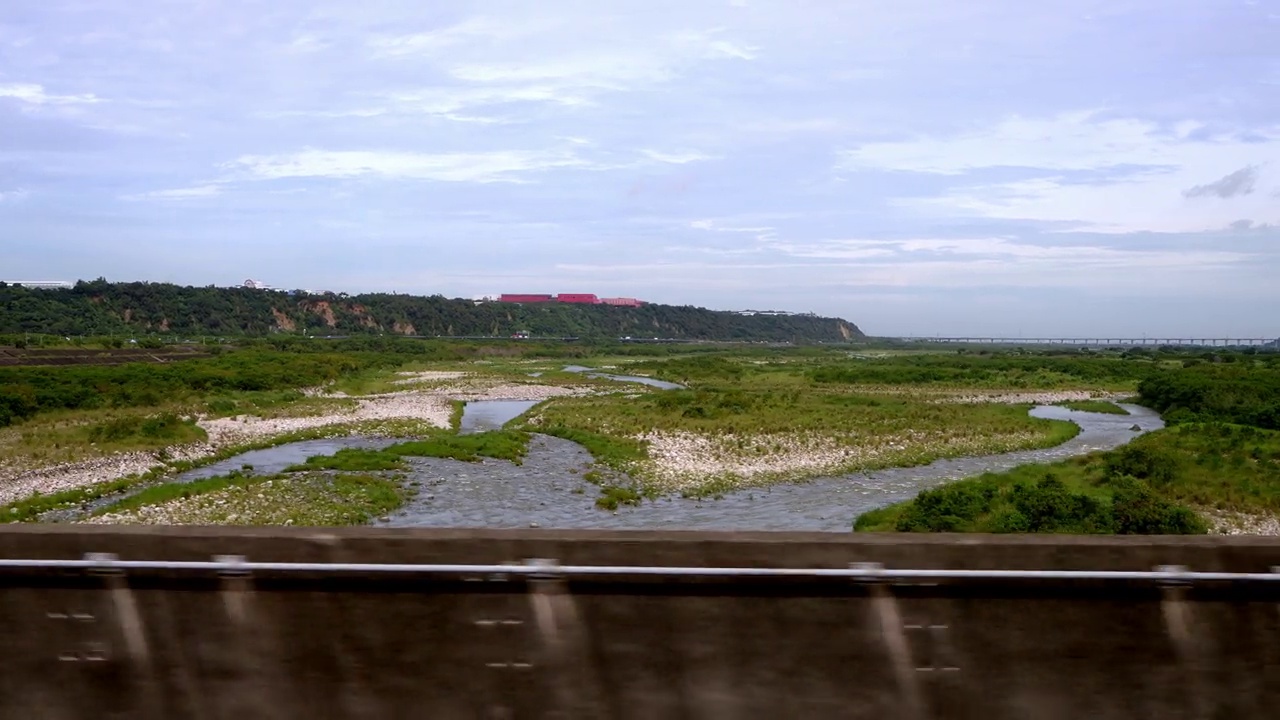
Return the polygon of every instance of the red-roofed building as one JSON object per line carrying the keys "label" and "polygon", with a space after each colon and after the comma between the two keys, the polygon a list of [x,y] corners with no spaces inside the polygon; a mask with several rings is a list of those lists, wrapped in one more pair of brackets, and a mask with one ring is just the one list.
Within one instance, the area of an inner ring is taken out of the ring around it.
{"label": "red-roofed building", "polygon": [[594,294],[560,294],[556,296],[556,301],[563,303],[584,304],[600,304],[601,300]]}
{"label": "red-roofed building", "polygon": [[643,302],[634,298],[601,298],[601,303],[612,306],[627,307],[639,307],[643,305]]}
{"label": "red-roofed building", "polygon": [[501,294],[498,302],[521,303],[540,303],[551,302],[555,299],[549,294]]}

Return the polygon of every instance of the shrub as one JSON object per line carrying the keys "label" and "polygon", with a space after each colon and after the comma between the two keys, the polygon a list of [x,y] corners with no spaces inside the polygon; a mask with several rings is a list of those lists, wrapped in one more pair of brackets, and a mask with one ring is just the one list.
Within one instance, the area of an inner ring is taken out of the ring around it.
{"label": "shrub", "polygon": [[961,482],[922,492],[895,524],[898,531],[921,532],[952,532],[961,530],[965,524],[974,520],[980,515],[989,511],[997,490],[994,485],[969,482]]}
{"label": "shrub", "polygon": [[1112,504],[1115,521],[1115,532],[1121,534],[1203,534],[1208,531],[1207,524],[1190,510],[1161,499],[1149,485],[1134,477],[1122,476],[1112,480],[1115,487]]}
{"label": "shrub", "polygon": [[1147,481],[1156,486],[1165,486],[1175,479],[1179,463],[1176,457],[1165,451],[1139,444],[1130,444],[1108,453],[1104,466],[1105,477],[1109,479],[1124,476],[1128,476]]}
{"label": "shrub", "polygon": [[1051,474],[1035,484],[1023,483],[1015,486],[1011,492],[1009,499],[1015,510],[1006,518],[998,518],[994,524],[1006,532],[1077,532],[1086,533],[1109,532],[1112,523],[1109,511],[1101,502],[1087,495],[1072,493],[1062,481]]}

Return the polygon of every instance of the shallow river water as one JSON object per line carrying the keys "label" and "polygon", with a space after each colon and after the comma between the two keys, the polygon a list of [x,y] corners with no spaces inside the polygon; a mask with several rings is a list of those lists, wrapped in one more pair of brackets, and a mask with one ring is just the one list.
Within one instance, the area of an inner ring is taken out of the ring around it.
{"label": "shallow river water", "polygon": [[[906,499],[944,482],[1029,463],[1053,461],[1121,445],[1142,433],[1164,427],[1157,414],[1139,406],[1123,405],[1130,415],[1086,413],[1055,406],[1036,407],[1030,413],[1036,417],[1074,421],[1082,430],[1074,439],[1053,448],[941,460],[918,467],[888,469],[738,491],[717,500],[697,500],[668,497],[611,512],[594,507],[599,491],[581,478],[593,461],[583,447],[561,439],[535,434],[523,465],[492,459],[474,463],[435,458],[410,458],[409,487],[414,493],[406,505],[378,525],[428,527],[773,530],[848,532],[855,517],[862,512]],[[249,465],[256,474],[277,473],[314,455],[327,455],[345,447],[380,448],[398,441],[384,438],[344,437],[294,443],[250,452],[182,474],[177,480],[188,481],[229,473]],[[537,401],[471,401],[464,409],[460,433],[497,429],[532,407]],[[669,390],[680,386],[649,378],[598,374],[615,380],[646,383]],[[571,366],[565,370],[596,373],[587,368]]]}
{"label": "shallow river water", "polygon": [[846,475],[731,493],[718,500],[694,500],[671,497],[619,509],[616,514],[593,506],[598,491],[580,478],[591,464],[591,456],[577,444],[555,438],[535,436],[523,465],[488,459],[475,464],[436,458],[413,459],[410,479],[417,494],[401,510],[377,524],[394,526],[511,528],[522,527],[565,528],[850,531],[852,520],[862,512],[905,499],[944,482],[986,472],[1004,470],[1027,463],[1051,461],[1122,445],[1141,433],[1164,426],[1158,416],[1144,408],[1126,405],[1129,416],[1077,412],[1058,407],[1036,407],[1033,416],[1074,421],[1082,428],[1078,437],[1053,448],[937,461],[929,465]]}

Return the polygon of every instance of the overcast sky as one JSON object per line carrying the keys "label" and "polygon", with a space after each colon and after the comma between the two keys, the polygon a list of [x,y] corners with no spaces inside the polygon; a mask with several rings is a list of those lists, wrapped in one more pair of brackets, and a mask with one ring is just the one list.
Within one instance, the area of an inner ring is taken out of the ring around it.
{"label": "overcast sky", "polygon": [[450,0],[5,0],[0,3],[0,280],[106,278],[231,286],[251,277],[282,287],[476,296],[506,292],[588,292],[723,309],[785,309],[843,316],[872,334],[1280,336],[1280,0],[645,0],[461,2]]}

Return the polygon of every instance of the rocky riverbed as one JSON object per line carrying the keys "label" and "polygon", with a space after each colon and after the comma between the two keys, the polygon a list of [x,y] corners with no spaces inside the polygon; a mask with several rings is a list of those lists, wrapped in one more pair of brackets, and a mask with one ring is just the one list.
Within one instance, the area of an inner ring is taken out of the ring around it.
{"label": "rocky riverbed", "polygon": [[[309,416],[266,418],[248,415],[219,418],[197,418],[197,424],[208,434],[207,442],[168,448],[163,451],[124,453],[78,462],[31,469],[13,464],[0,467],[0,504],[13,502],[36,493],[48,494],[112,481],[170,467],[173,462],[202,460],[230,448],[267,442],[274,438],[306,431],[319,431],[331,427],[335,436],[348,435],[355,426],[364,434],[376,435],[380,433],[379,423],[406,421],[443,429],[449,426],[453,401],[517,400],[532,401],[594,392],[591,388],[533,384],[522,384],[469,377],[459,373],[437,373],[427,378],[420,372],[414,379],[422,382],[453,381],[444,386],[355,397],[355,405],[335,406],[331,411]],[[307,396],[345,398],[342,394],[312,388]]]}
{"label": "rocky riverbed", "polygon": [[1129,416],[1079,412],[1060,407],[1037,407],[1032,413],[1038,417],[1072,420],[1082,429],[1075,438],[1053,448],[941,460],[926,465],[856,473],[731,492],[718,499],[687,499],[674,495],[609,512],[594,506],[599,490],[582,479],[591,464],[591,456],[579,445],[555,438],[536,435],[522,466],[498,460],[469,463],[439,459],[416,459],[408,476],[417,492],[407,505],[380,524],[396,526],[513,528],[518,527],[697,530],[772,530],[849,532],[854,517],[867,510],[914,497],[920,491],[948,481],[1034,462],[1049,462],[1122,445],[1138,435],[1164,426],[1155,412],[1128,405]]}

